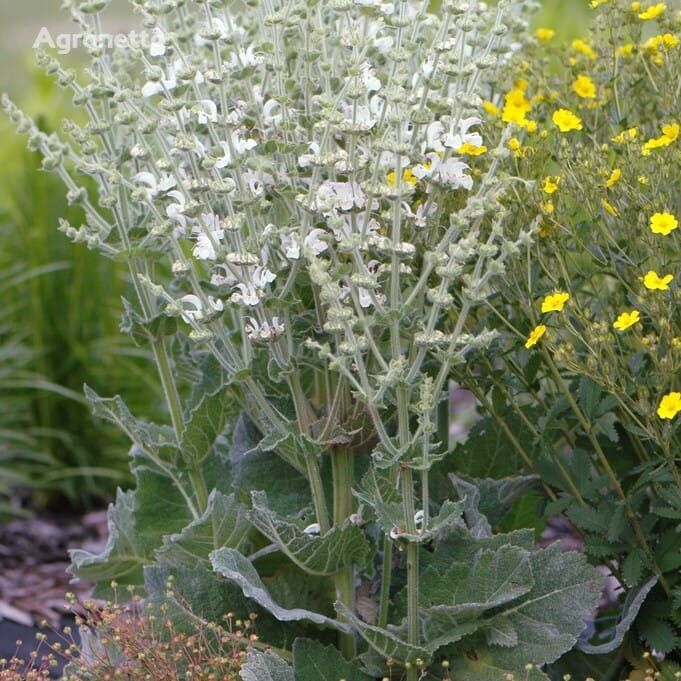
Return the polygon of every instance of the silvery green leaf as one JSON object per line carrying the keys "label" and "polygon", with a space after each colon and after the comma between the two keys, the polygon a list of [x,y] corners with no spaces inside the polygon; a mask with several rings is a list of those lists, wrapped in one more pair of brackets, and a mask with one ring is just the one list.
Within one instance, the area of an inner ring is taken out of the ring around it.
{"label": "silvery green leaf", "polygon": [[414,661],[419,658],[425,661],[431,656],[431,652],[425,647],[411,645],[404,640],[402,631],[390,625],[385,629],[365,623],[358,619],[355,614],[340,602],[336,602],[335,607],[338,614],[346,620],[373,649],[385,658],[392,658],[401,663]]}
{"label": "silvery green leaf", "polygon": [[615,627],[612,638],[605,643],[601,644],[593,645],[586,642],[579,642],[575,648],[585,653],[593,655],[610,653],[618,648],[621,644],[627,632],[632,625],[640,609],[648,594],[657,582],[658,578],[654,576],[638,587],[630,589],[622,605],[622,612],[619,621]]}
{"label": "silvery green leaf", "polygon": [[332,575],[344,567],[352,565],[365,566],[369,560],[371,548],[361,529],[355,525],[349,524],[333,528],[323,535],[308,534],[299,526],[280,517],[269,508],[266,495],[262,492],[251,493],[253,507],[249,517],[254,526],[280,548],[285,555],[299,567],[310,574],[323,575]]}
{"label": "silvery green leaf", "polygon": [[338,681],[342,679],[346,681],[372,681],[371,677],[366,674],[355,664],[345,659],[338,649],[332,645],[325,645],[315,640],[300,638],[293,643],[293,665],[295,677],[295,681]]}
{"label": "silvery green leaf", "polygon": [[497,617],[492,624],[485,627],[484,631],[487,644],[492,646],[511,647],[518,645],[518,633],[511,621],[503,617]]}
{"label": "silvery green leaf", "polygon": [[534,548],[535,542],[533,529],[524,529],[506,533],[496,534],[490,537],[473,537],[465,527],[454,526],[446,536],[438,541],[434,553],[424,553],[421,558],[421,564],[424,568],[429,565],[441,572],[446,571],[453,562],[467,562],[472,561],[477,553],[482,549],[488,549],[495,550],[506,545],[518,546],[530,551]]}
{"label": "silvery green leaf", "polygon": [[108,538],[105,547],[98,555],[82,549],[74,549],[70,551],[71,565],[68,572],[80,580],[108,583],[115,579],[122,584],[140,584],[143,580],[142,570],[147,558],[141,539],[136,531],[134,514],[135,498],[134,492],[125,492],[118,490],[115,503],[110,504],[107,512]]}
{"label": "silvery green leaf", "polygon": [[[470,529],[478,522],[482,522],[480,518],[484,518],[489,526],[495,526],[500,522],[511,508],[514,502],[527,491],[537,484],[538,476],[518,476],[495,479],[488,478],[482,479],[472,478],[450,474],[449,477],[460,496],[465,496],[467,501],[466,519]],[[484,528],[484,523],[479,527]]]}
{"label": "silvery green leaf", "polygon": [[[312,505],[310,486],[305,476],[300,473],[272,452],[265,452],[255,449],[247,452],[233,467],[234,487],[244,495],[248,495],[254,490],[260,490],[265,492],[271,508],[282,516],[286,516],[298,513],[304,508]],[[245,445],[240,439],[234,444]]]}
{"label": "silvery green leaf", "polygon": [[321,614],[300,608],[286,609],[275,603],[271,596],[262,582],[257,572],[250,561],[234,549],[224,548],[213,552],[210,556],[211,563],[215,571],[231,582],[239,586],[246,597],[253,600],[279,620],[283,622],[304,621],[342,631],[348,631],[348,626],[343,623]]}
{"label": "silvery green leaf", "polygon": [[478,641],[471,641],[467,650],[458,650],[447,658],[450,663],[449,673],[455,678],[461,681],[506,681],[511,677],[528,681],[549,681],[549,677],[535,666],[528,670],[525,664],[508,663],[499,657],[498,652],[504,648],[487,646],[482,638]]}
{"label": "silvery green leaf", "polygon": [[239,675],[243,681],[294,681],[294,676],[293,667],[287,662],[273,651],[269,650],[264,651],[252,650],[247,655],[246,661],[241,667]]}
{"label": "silvery green leaf", "polygon": [[404,523],[402,506],[398,509],[397,504],[377,504],[376,508],[380,523],[386,532],[390,533],[393,538],[418,543],[428,542],[437,536],[447,534],[455,526],[459,524],[463,511],[464,505],[463,501],[454,502],[446,499],[442,505],[437,515],[429,519],[427,526],[415,534],[409,533],[403,529]]}
{"label": "silvery green leaf", "polygon": [[200,518],[194,520],[177,534],[168,535],[163,538],[163,545],[155,552],[158,559],[180,565],[191,567],[198,562],[207,562],[210,552],[222,547],[239,548],[248,532],[250,527],[245,508],[232,494],[228,496],[214,489],[209,496],[207,508]]}
{"label": "silvery green leaf", "polygon": [[102,398],[89,387],[85,385],[84,392],[87,400],[91,406],[93,415],[106,420],[117,426],[131,441],[143,449],[148,448],[156,450],[165,447],[177,447],[172,427],[150,423],[136,419],[131,413],[120,396],[115,396],[111,398]]}
{"label": "silvery green leaf", "polygon": [[[493,627],[497,618],[503,618],[503,626],[513,625],[518,635],[518,645],[511,648],[476,649],[476,653],[483,654],[501,668],[519,671],[528,663],[543,664],[552,662],[573,647],[584,628],[586,619],[597,606],[600,597],[603,579],[597,570],[588,564],[583,554],[576,552],[562,552],[559,544],[555,543],[545,549],[531,553],[530,561],[534,583],[532,590],[519,600],[503,605],[487,622]],[[452,668],[452,675],[459,673]]]}
{"label": "silvery green leaf", "polygon": [[184,429],[181,436],[180,447],[183,454],[192,460],[200,462],[209,456],[218,437],[223,434],[227,425],[236,421],[238,410],[233,396],[229,390],[221,390],[212,395],[208,394],[203,395],[198,402],[185,417]]}

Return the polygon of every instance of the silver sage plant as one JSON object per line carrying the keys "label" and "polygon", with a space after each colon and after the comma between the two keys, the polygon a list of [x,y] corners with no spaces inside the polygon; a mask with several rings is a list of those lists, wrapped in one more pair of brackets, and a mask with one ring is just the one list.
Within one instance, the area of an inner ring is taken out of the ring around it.
{"label": "silver sage plant", "polygon": [[[506,225],[504,207],[514,180],[504,174],[505,138],[489,150],[483,138],[482,99],[495,97],[502,68],[523,43],[531,1],[501,0],[494,8],[475,0],[447,0],[432,14],[428,2],[357,0],[253,0],[242,5],[215,0],[132,0],[132,5],[152,40],[145,49],[105,49],[92,39],[86,85],[45,52],[38,59],[88,114],[88,124],[64,123],[65,138],[44,133],[6,98],[3,107],[43,158],[44,168],[59,173],[85,217],[82,227],[61,223],[65,235],[128,264],[137,302],[126,302],[122,327],[152,349],[169,412],[170,426],[136,420],[119,397],[105,399],[87,391],[96,413],[120,425],[130,437],[137,489],[120,493],[109,513],[111,539],[102,555],[73,551],[73,574],[80,578],[145,586],[151,600],[171,582],[184,617],[218,618],[239,608],[257,613],[260,642],[242,673],[245,679],[362,679],[404,672],[411,681],[426,674],[463,679],[547,678],[540,668],[572,648],[600,594],[600,578],[578,553],[562,554],[557,546],[535,552],[532,530],[494,535],[482,508],[504,510],[535,481],[527,477],[483,482],[457,477],[448,446],[447,383],[474,353],[491,352],[496,331],[477,326],[473,312],[489,298],[508,261],[532,241],[535,227]],[[104,0],[67,3],[84,37],[100,35]],[[81,176],[93,179],[98,191],[88,190]],[[338,648],[324,647],[337,634]]]}

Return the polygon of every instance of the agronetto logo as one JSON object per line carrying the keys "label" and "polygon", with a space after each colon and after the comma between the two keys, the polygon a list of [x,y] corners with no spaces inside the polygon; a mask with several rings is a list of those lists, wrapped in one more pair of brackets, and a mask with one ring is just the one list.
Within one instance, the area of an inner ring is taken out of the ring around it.
{"label": "agronetto logo", "polygon": [[61,55],[65,55],[75,50],[82,48],[89,50],[100,49],[110,50],[115,49],[138,48],[146,48],[152,46],[154,42],[154,33],[147,31],[132,31],[128,33],[104,33],[100,34],[62,33],[53,34],[47,27],[42,27],[36,37],[33,44],[34,49],[44,49],[49,48],[56,51]]}

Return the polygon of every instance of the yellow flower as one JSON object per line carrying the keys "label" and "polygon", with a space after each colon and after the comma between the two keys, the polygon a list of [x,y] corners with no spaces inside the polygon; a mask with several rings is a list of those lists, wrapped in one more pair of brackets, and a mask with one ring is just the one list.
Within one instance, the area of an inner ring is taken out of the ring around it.
{"label": "yellow flower", "polygon": [[499,116],[501,112],[499,108],[493,102],[489,101],[484,101],[482,106],[484,111],[490,116],[495,118]]}
{"label": "yellow flower", "polygon": [[561,312],[570,297],[569,293],[560,291],[557,291],[552,294],[546,296],[542,302],[541,307],[541,312],[544,313],[555,311]]}
{"label": "yellow flower", "polygon": [[659,290],[664,291],[669,289],[669,284],[673,279],[674,277],[671,273],[660,277],[655,271],[651,270],[644,275],[643,282],[645,287],[650,290]]}
{"label": "yellow flower", "polygon": [[634,49],[634,43],[627,43],[617,47],[616,51],[616,55],[625,57],[632,56]]}
{"label": "yellow flower", "polygon": [[525,343],[525,348],[529,349],[535,345],[541,338],[546,332],[547,328],[545,325],[541,324],[534,328],[528,337]]}
{"label": "yellow flower", "polygon": [[651,20],[656,18],[660,16],[666,9],[666,5],[663,3],[658,3],[649,7],[644,11],[638,14],[638,18],[642,20]]}
{"label": "yellow flower", "polygon": [[601,203],[605,211],[611,215],[611,216],[616,217],[619,215],[617,208],[615,207],[605,199],[601,199]]}
{"label": "yellow flower", "polygon": [[555,37],[555,30],[545,27],[541,27],[536,30],[535,36],[536,34],[537,39],[543,42],[547,42],[551,40]]}
{"label": "yellow flower", "polygon": [[638,12],[641,8],[641,3],[636,1],[631,3],[630,7],[633,12]]}
{"label": "yellow flower", "polygon": [[610,140],[616,143],[622,144],[629,141],[633,141],[638,136],[638,131],[636,127],[632,127],[623,131]]}
{"label": "yellow flower", "polygon": [[575,130],[582,130],[583,128],[581,119],[577,115],[566,109],[559,109],[553,113],[552,119],[553,123],[558,127],[561,132],[567,132]]}
{"label": "yellow flower", "polygon": [[488,151],[487,147],[483,145],[477,146],[473,144],[469,143],[465,143],[457,149],[457,153],[463,154],[463,155],[476,156],[482,155]]}
{"label": "yellow flower", "polygon": [[664,34],[656,35],[651,37],[642,44],[643,49],[654,52],[662,48],[667,49],[673,49],[680,43],[677,37],[670,33],[666,33]]}
{"label": "yellow flower", "polygon": [[673,419],[681,410],[681,392],[670,392],[662,397],[657,410],[657,415],[662,419]]}
{"label": "yellow flower", "polygon": [[608,0],[591,0],[590,5],[591,8],[596,8],[600,6],[601,5],[605,4],[610,1]]}
{"label": "yellow flower", "polygon": [[622,312],[617,318],[613,324],[613,327],[618,330],[623,331],[629,328],[634,325],[640,321],[640,314],[638,310],[634,310],[630,312]]}
{"label": "yellow flower", "polygon": [[521,146],[521,142],[515,137],[513,137],[508,140],[507,145],[507,146],[510,150],[515,152],[516,151],[520,150]]}
{"label": "yellow flower", "polygon": [[606,188],[611,188],[615,184],[621,179],[622,173],[621,169],[615,167],[611,173],[609,177],[605,183]]}
{"label": "yellow flower", "polygon": [[584,40],[580,39],[576,39],[572,41],[572,48],[576,51],[586,56],[590,59],[595,59],[597,55],[595,51]]}
{"label": "yellow flower", "polygon": [[549,215],[554,213],[555,208],[554,204],[550,201],[546,201],[548,202],[540,202],[539,206],[544,213]]}
{"label": "yellow flower", "polygon": [[[405,168],[402,174],[402,181],[407,184],[414,185],[418,184],[418,179],[413,173],[411,168]],[[396,175],[395,171],[390,171],[392,172],[388,173],[386,178],[388,183],[390,187],[395,187],[396,183]]]}
{"label": "yellow flower", "polygon": [[580,97],[586,99],[594,99],[596,96],[596,86],[592,80],[588,75],[579,75],[573,83],[572,86],[573,91]]}
{"label": "yellow flower", "polygon": [[558,189],[560,177],[556,176],[550,176],[545,178],[543,188],[543,192],[547,194],[551,194],[555,193]]}
{"label": "yellow flower", "polygon": [[681,126],[677,123],[662,125],[662,135],[657,138],[650,138],[643,146],[642,153],[645,157],[650,154],[651,150],[669,146],[678,140],[681,130]]}
{"label": "yellow flower", "polygon": [[670,140],[670,142],[674,142],[678,139],[681,132],[681,125],[677,123],[673,123],[669,124],[662,125],[662,130],[663,136]]}
{"label": "yellow flower", "polygon": [[658,234],[667,235],[678,227],[678,222],[676,218],[673,214],[665,212],[659,213],[659,212],[652,215],[649,222],[650,228],[653,233]]}

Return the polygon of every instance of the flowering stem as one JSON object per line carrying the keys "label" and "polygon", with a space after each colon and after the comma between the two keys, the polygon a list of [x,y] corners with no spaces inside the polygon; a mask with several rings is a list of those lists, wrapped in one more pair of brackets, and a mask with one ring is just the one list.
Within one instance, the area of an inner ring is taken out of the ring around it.
{"label": "flowering stem", "polygon": [[667,595],[671,597],[671,590],[655,559],[635,513],[631,507],[615,473],[592,430],[591,425],[580,409],[568,387],[547,351],[543,348],[542,352],[558,386],[566,398],[570,406],[581,425],[607,475],[610,479],[614,489],[623,506],[639,544],[648,557],[653,568],[659,579],[661,585]]}
{"label": "flowering stem", "polygon": [[[352,495],[353,471],[353,463],[351,455],[347,448],[333,448],[331,455],[333,474],[334,499],[333,518],[335,528],[343,525],[351,514],[353,502]],[[339,571],[334,578],[337,599],[347,607],[350,611],[354,611],[354,570],[352,566],[348,566]],[[355,636],[351,633],[339,633],[339,646],[344,656],[348,659],[354,658],[356,654]]]}

